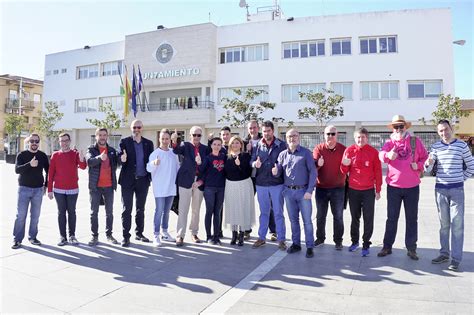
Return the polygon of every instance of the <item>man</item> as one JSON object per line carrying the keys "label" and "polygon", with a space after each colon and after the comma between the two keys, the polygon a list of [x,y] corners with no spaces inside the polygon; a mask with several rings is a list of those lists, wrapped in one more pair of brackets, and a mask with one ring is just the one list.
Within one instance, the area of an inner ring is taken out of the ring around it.
{"label": "man", "polygon": [[411,259],[415,260],[419,259],[416,252],[418,231],[418,212],[420,173],[423,172],[423,167],[428,155],[424,146],[420,139],[410,135],[407,131],[411,126],[411,123],[406,121],[403,115],[395,115],[388,127],[392,130],[392,134],[383,147],[379,155],[380,160],[388,165],[386,178],[387,186],[387,216],[384,240],[382,250],[378,253],[377,257],[383,257],[392,253],[392,247],[395,240],[402,201],[404,205],[406,225],[405,244],[407,250],[407,254]]}
{"label": "man", "polygon": [[95,246],[98,244],[98,212],[101,199],[104,200],[106,215],[106,236],[108,241],[113,244],[119,244],[112,234],[113,224],[113,210],[114,192],[117,188],[116,171],[120,159],[115,149],[107,144],[108,136],[108,132],[106,128],[97,128],[95,134],[96,143],[88,148],[86,155],[86,161],[88,165],[89,179],[89,187],[91,207],[91,212],[90,216],[91,224],[92,238],[88,245]]}
{"label": "man", "polygon": [[[47,185],[47,181],[49,166],[49,162],[45,153],[39,150],[40,136],[33,132],[27,139],[29,146],[28,150],[23,151],[18,154],[15,165],[15,172],[19,175],[18,179],[19,185],[18,189],[17,210],[13,233],[13,242],[12,249],[16,249],[20,248],[25,232],[26,219],[28,212],[30,206],[30,221],[28,238],[31,244],[36,245],[41,245],[41,242],[37,239],[39,218],[41,209],[42,198],[46,191]],[[43,175],[44,170],[45,178]]]}
{"label": "man", "polygon": [[[431,261],[434,264],[440,264],[448,261],[451,254],[451,262],[448,268],[453,271],[458,271],[462,258],[464,234],[464,206],[465,208],[464,181],[474,174],[474,160],[466,143],[453,137],[453,130],[448,120],[439,120],[437,127],[437,132],[442,140],[433,144],[431,148],[428,164],[433,164],[434,160],[438,161],[435,189],[436,202],[438,210],[438,214],[441,226],[439,231],[441,248],[439,256]],[[450,249],[450,230],[451,232],[451,252]]]}
{"label": "man", "polygon": [[[247,125],[248,136],[244,140],[244,146],[243,150],[251,155],[252,155],[252,150],[263,137],[259,130],[258,122],[256,120],[251,120]],[[275,241],[277,240],[275,220],[273,211],[272,206],[270,209],[269,222],[270,240]],[[253,169],[251,176],[252,181],[254,189],[254,195],[256,192],[256,178],[255,180],[256,169]],[[244,238],[245,240],[249,240],[252,229],[245,231]]]}
{"label": "man", "polygon": [[203,198],[203,186],[199,187],[197,179],[199,172],[198,167],[209,152],[206,145],[201,144],[202,130],[200,126],[193,126],[190,130],[190,136],[191,142],[182,142],[179,146],[177,145],[178,137],[176,131],[171,136],[171,141],[174,153],[182,156],[182,162],[177,175],[177,181],[179,198],[176,246],[180,247],[184,245],[184,239],[187,226],[187,220],[190,204],[192,209],[191,222],[189,228],[191,232],[193,242],[200,243],[201,241],[198,236],[199,224],[199,218],[201,205]]}
{"label": "man", "polygon": [[226,126],[225,126],[221,128],[220,133],[220,138],[222,139],[223,143],[222,145],[224,153],[228,154],[227,153],[229,145],[229,141],[231,137],[232,136],[230,127]]}
{"label": "man", "polygon": [[50,166],[48,176],[48,198],[51,199],[55,198],[58,209],[58,221],[60,233],[60,240],[57,246],[63,246],[68,244],[66,229],[66,221],[69,228],[69,242],[73,245],[78,245],[78,241],[75,236],[76,224],[76,205],[79,191],[78,180],[78,168],[85,169],[86,164],[82,150],[80,151],[70,149],[70,135],[66,133],[60,133],[59,138],[60,150],[53,153],[51,157]]}
{"label": "man", "polygon": [[311,201],[314,188],[316,182],[317,172],[311,152],[307,149],[300,146],[299,132],[294,129],[289,129],[286,134],[286,140],[289,147],[278,155],[278,161],[272,169],[272,175],[279,177],[283,172],[284,184],[283,195],[290,218],[292,235],[292,245],[288,248],[287,252],[291,254],[301,251],[301,231],[299,219],[300,211],[303,219],[306,247],[306,257],[310,258],[314,256],[313,251],[314,242],[312,217],[312,205]]}
{"label": "man", "polygon": [[122,247],[130,247],[130,242],[131,216],[133,204],[133,196],[135,193],[136,209],[135,221],[136,225],[135,233],[136,235],[135,239],[144,242],[149,242],[149,239],[143,235],[144,228],[145,206],[147,196],[151,180],[151,175],[146,169],[150,154],[153,152],[154,148],[153,142],[142,136],[143,128],[143,123],[139,120],[134,120],[131,124],[132,135],[128,137],[121,139],[119,146],[122,165],[119,177],[119,183],[121,186],[123,209],[122,216],[123,236]]}
{"label": "man", "polygon": [[268,230],[270,210],[273,207],[276,225],[278,246],[280,250],[286,250],[287,248],[285,241],[286,235],[285,219],[283,213],[283,197],[282,193],[283,187],[283,180],[282,176],[276,177],[272,175],[272,169],[277,161],[279,154],[286,149],[286,143],[282,141],[274,136],[274,124],[270,121],[266,121],[262,124],[263,130],[263,137],[252,150],[252,156],[251,163],[252,167],[256,169],[256,184],[257,198],[259,203],[260,209],[258,240],[253,244],[253,248],[257,248],[265,244],[266,235]]}
{"label": "man", "polygon": [[341,171],[345,174],[349,173],[349,202],[352,220],[351,223],[351,235],[352,245],[348,248],[351,253],[359,248],[359,234],[360,218],[362,214],[364,221],[363,246],[361,254],[363,258],[369,255],[370,239],[373,233],[374,213],[375,200],[379,200],[382,182],[382,178],[381,163],[378,157],[378,151],[368,144],[368,131],[364,128],[360,128],[354,132],[355,144],[349,147],[345,150],[341,164]]}
{"label": "man", "polygon": [[338,132],[335,126],[329,124],[324,131],[324,136],[325,142],[318,144],[313,151],[313,157],[317,167],[318,174],[316,190],[316,203],[317,209],[316,222],[317,222],[315,247],[324,244],[326,236],[325,230],[327,213],[329,204],[330,204],[333,217],[333,239],[336,250],[342,250],[343,246],[342,244],[344,231],[343,212],[344,207],[345,187],[346,175],[341,172],[340,167],[344,152],[346,147],[337,141]]}

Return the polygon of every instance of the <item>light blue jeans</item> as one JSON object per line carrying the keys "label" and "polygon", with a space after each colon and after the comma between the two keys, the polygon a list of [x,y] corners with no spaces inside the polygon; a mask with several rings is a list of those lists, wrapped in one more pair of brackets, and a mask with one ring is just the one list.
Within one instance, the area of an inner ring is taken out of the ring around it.
{"label": "light blue jeans", "polygon": [[13,232],[14,240],[21,243],[24,237],[25,233],[25,229],[26,219],[28,211],[30,205],[30,217],[29,234],[29,239],[36,239],[38,232],[38,225],[41,208],[43,193],[43,187],[36,188],[32,188],[24,186],[19,186],[18,191],[17,211],[15,223]]}
{"label": "light blue jeans", "polygon": [[461,262],[462,258],[464,231],[464,187],[458,187],[456,188],[436,188],[435,190],[436,200],[440,222],[440,243],[441,245],[440,254],[450,257],[450,230],[451,232],[451,257],[453,261]]}
{"label": "light blue jeans", "polygon": [[283,191],[284,198],[288,212],[291,224],[292,239],[292,243],[296,245],[301,246],[301,232],[299,216],[300,211],[303,220],[306,248],[314,248],[314,239],[312,219],[312,199],[307,200],[303,198],[306,191],[306,189],[293,190],[286,187]]}
{"label": "light blue jeans", "polygon": [[155,197],[155,203],[156,205],[154,217],[154,235],[160,235],[160,225],[164,230],[168,230],[169,213],[173,202],[174,196],[169,196],[165,197]]}
{"label": "light blue jeans", "polygon": [[259,224],[259,229],[258,231],[259,239],[265,240],[269,225],[270,209],[273,209],[275,220],[276,225],[276,229],[278,241],[284,241],[286,238],[286,232],[285,221],[283,213],[283,196],[282,192],[283,188],[283,185],[269,186],[258,186],[257,184],[256,189],[257,193],[257,197],[259,204],[260,209]]}

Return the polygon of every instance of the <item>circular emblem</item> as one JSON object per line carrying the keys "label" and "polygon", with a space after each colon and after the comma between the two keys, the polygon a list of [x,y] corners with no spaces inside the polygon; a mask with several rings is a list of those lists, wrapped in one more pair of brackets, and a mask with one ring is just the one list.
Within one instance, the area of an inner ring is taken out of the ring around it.
{"label": "circular emblem", "polygon": [[164,43],[159,46],[156,52],[156,57],[157,61],[163,64],[169,62],[173,56],[174,51],[172,46],[170,44]]}

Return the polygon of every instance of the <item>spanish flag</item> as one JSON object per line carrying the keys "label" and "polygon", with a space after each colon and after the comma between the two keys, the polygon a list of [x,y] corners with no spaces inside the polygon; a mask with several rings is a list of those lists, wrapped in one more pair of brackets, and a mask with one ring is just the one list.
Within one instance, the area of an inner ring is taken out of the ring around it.
{"label": "spanish flag", "polygon": [[125,68],[125,72],[124,85],[125,85],[124,90],[124,117],[127,117],[129,112],[129,102],[131,95],[131,88],[130,83],[128,77],[128,73],[127,68]]}

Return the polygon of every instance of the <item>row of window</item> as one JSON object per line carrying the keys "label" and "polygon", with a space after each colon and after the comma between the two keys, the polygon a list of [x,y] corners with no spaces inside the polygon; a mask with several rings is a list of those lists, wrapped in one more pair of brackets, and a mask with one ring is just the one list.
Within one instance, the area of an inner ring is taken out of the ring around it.
{"label": "row of window", "polygon": [[[60,72],[60,70],[58,69],[53,69],[55,70],[50,71],[52,70],[46,70],[45,75],[48,76],[52,74],[54,75],[58,75]],[[62,68],[61,70],[61,74],[63,74],[67,73],[67,68]]]}
{"label": "row of window", "polygon": [[112,62],[107,62],[99,64],[95,64],[82,66],[77,67],[76,74],[76,79],[84,79],[98,77],[99,75],[99,67],[100,69],[100,76],[109,76],[121,74],[123,70],[123,61],[114,61]]}
{"label": "row of window", "polygon": [[99,104],[103,105],[104,104],[111,104],[113,110],[120,111],[118,110],[123,110],[124,100],[123,96],[112,96],[110,97],[102,97],[98,99],[97,98],[79,99],[75,100],[74,112],[78,113],[93,112],[97,112],[98,110]]}

